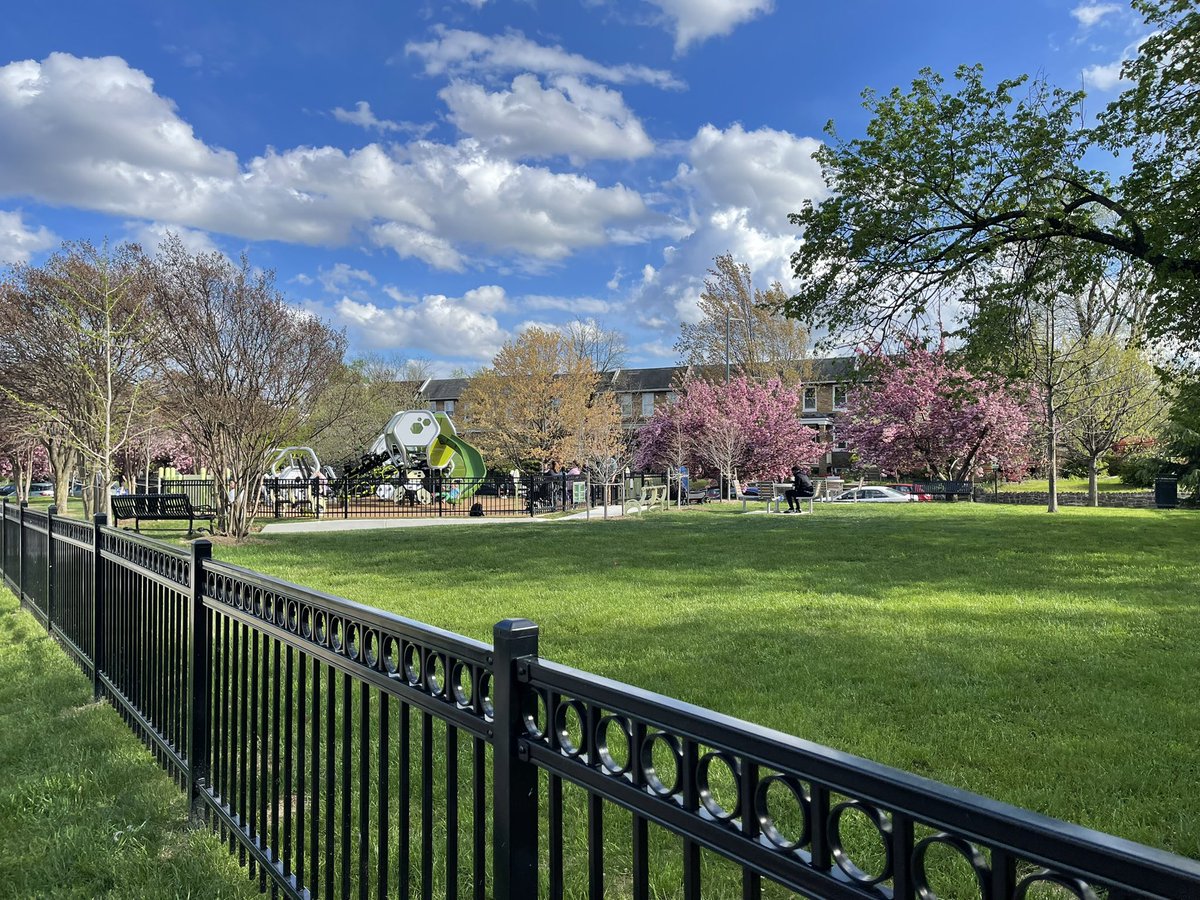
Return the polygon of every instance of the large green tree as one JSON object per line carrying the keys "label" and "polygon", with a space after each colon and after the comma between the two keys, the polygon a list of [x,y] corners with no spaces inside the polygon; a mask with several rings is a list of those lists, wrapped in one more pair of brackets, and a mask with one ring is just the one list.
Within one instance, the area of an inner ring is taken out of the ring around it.
{"label": "large green tree", "polygon": [[[830,141],[817,154],[832,193],[826,201],[808,204],[790,220],[802,229],[804,242],[792,259],[800,290],[786,304],[789,314],[856,338],[909,329],[949,303],[957,305],[979,285],[1005,275],[1012,252],[1025,245],[1059,241],[1102,252],[1117,263],[1135,260],[1147,266],[1153,277],[1152,307],[1147,319],[1149,334],[1200,344],[1200,230],[1194,212],[1198,204],[1197,143],[1200,119],[1200,17],[1185,0],[1135,0],[1153,33],[1123,72],[1133,83],[1090,128],[1082,119],[1083,94],[1023,76],[988,85],[980,66],[961,66],[952,85],[932,70],[923,70],[908,91],[863,95],[872,118],[863,137],[843,141],[830,124]],[[1112,178],[1100,165],[1110,153],[1131,155],[1131,169],[1124,177]]]}

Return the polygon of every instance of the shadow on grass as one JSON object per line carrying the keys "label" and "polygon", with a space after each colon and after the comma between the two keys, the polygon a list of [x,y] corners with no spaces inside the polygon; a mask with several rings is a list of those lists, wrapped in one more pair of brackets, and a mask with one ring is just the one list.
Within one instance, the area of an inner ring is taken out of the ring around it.
{"label": "shadow on grass", "polygon": [[256,897],[235,861],[212,835],[188,826],[185,796],[158,766],[110,706],[92,701],[90,684],[28,613],[19,611],[13,595],[0,588],[0,895],[27,897]]}

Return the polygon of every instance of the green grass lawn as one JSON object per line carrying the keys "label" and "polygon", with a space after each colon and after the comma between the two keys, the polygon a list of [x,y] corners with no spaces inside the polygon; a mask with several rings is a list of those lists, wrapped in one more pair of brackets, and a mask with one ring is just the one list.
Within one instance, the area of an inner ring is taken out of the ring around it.
{"label": "green grass lawn", "polygon": [[112,708],[92,701],[91,685],[29,614],[18,610],[16,598],[0,586],[0,897],[139,898],[153,897],[226,898],[258,896],[225,848],[209,832],[188,828],[185,795],[161,769]]}
{"label": "green grass lawn", "polygon": [[[999,485],[999,491],[1020,492],[1049,492],[1048,479],[1034,479],[1016,483],[1003,483]],[[1147,488],[1139,488],[1125,484],[1119,478],[1111,476],[1100,476],[1097,481],[1098,492],[1144,492]],[[1087,493],[1089,484],[1087,477],[1077,478],[1059,477],[1058,482],[1059,492]],[[978,481],[980,485],[989,486],[985,480]]]}
{"label": "green grass lawn", "polygon": [[960,503],[818,509],[812,517],[741,515],[734,506],[657,513],[637,520],[486,529],[451,527],[331,534],[258,537],[242,547],[219,546],[217,556],[484,640],[498,619],[523,615],[541,624],[543,656],[773,727],[1005,801],[1190,856],[1200,858],[1200,744],[1200,704],[1196,700],[1200,626],[1200,516],[1179,512],[1067,509],[1052,517],[1037,509]]}

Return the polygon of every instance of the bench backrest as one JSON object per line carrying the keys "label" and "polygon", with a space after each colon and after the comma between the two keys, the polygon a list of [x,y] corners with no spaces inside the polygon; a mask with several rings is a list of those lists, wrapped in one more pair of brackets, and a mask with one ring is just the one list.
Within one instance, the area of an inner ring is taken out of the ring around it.
{"label": "bench backrest", "polygon": [[115,496],[111,498],[113,514],[116,519],[146,518],[157,517],[166,518],[170,517],[189,518],[193,517],[193,509],[189,497],[185,494],[166,493],[168,494],[138,494]]}

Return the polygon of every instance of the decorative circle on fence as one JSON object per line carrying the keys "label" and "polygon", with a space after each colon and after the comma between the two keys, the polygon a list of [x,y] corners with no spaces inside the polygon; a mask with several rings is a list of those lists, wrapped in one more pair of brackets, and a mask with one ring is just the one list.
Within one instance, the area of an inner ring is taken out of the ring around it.
{"label": "decorative circle on fence", "polygon": [[[683,764],[683,755],[679,739],[673,735],[665,732],[654,732],[643,739],[639,752],[639,760],[643,776],[652,792],[661,797],[671,797],[678,793],[681,785]],[[655,744],[662,744],[668,751],[673,762],[674,770],[669,780],[662,778],[663,774],[654,759]]]}
{"label": "decorative circle on fence", "polygon": [[[610,714],[601,717],[597,724],[594,738],[597,755],[605,772],[611,775],[623,775],[632,769],[634,758],[633,735],[629,720],[622,716]],[[618,760],[612,751],[612,744],[609,733],[614,725],[623,742],[623,763]]]}
{"label": "decorative circle on fence", "polygon": [[374,629],[365,629],[364,652],[364,661],[371,669],[378,669],[380,658],[379,654],[381,645],[380,633]]}
{"label": "decorative circle on fence", "polygon": [[545,734],[542,723],[546,721],[545,701],[540,692],[532,691],[522,692],[520,701],[522,717],[526,731],[532,738],[541,739]]}
{"label": "decorative circle on fence", "polygon": [[409,684],[414,686],[422,684],[423,664],[421,650],[418,646],[406,640],[403,650],[403,663],[405,676]]}
{"label": "decorative circle on fence", "polygon": [[386,635],[383,640],[383,659],[386,672],[391,676],[395,676],[401,668],[401,641],[393,635]]}
{"label": "decorative circle on fence", "polygon": [[426,680],[426,686],[431,696],[438,697],[444,694],[446,678],[445,665],[442,655],[434,651],[428,651],[425,658]]}
{"label": "decorative circle on fence", "polygon": [[964,839],[947,833],[940,833],[924,838],[916,844],[912,855],[913,880],[919,900],[938,900],[939,896],[931,887],[927,867],[928,854],[931,849],[940,846],[948,847],[962,858],[974,871],[981,898],[988,898],[988,883],[990,872],[987,860],[979,849]]}
{"label": "decorative circle on fence", "polygon": [[[586,709],[581,701],[573,699],[562,699],[558,704],[554,716],[554,727],[560,751],[568,757],[577,758],[582,754],[585,748],[585,740],[583,736],[586,732]],[[574,713],[575,722],[571,722],[571,713]],[[575,734],[580,735],[576,741]]]}
{"label": "decorative circle on fence", "polygon": [[[811,838],[811,799],[803,784],[793,776],[782,774],[772,774],[761,779],[756,789],[754,805],[761,832],[771,844],[781,850],[792,851],[808,844]],[[773,789],[775,794],[782,792],[796,806],[804,821],[797,838],[789,838],[780,822],[781,818],[771,814],[771,796]]]}
{"label": "decorative circle on fence", "polygon": [[[723,751],[709,751],[700,758],[696,774],[697,787],[701,805],[715,819],[722,822],[728,822],[736,818],[741,809],[741,767],[737,760]],[[714,778],[731,778],[733,785],[733,803],[721,804],[714,792]],[[723,768],[725,774],[719,774]]]}
{"label": "decorative circle on fence", "polygon": [[1031,890],[1035,885],[1042,884],[1052,885],[1061,888],[1080,900],[1098,900],[1097,894],[1087,883],[1079,879],[1060,875],[1046,870],[1025,877],[1019,882],[1013,900],[1026,900]]}
{"label": "decorative circle on fence", "polygon": [[472,708],[473,690],[473,679],[471,667],[462,661],[455,661],[452,667],[450,682],[452,686],[453,697],[458,706],[468,709]]}
{"label": "decorative circle on fence", "polygon": [[[852,800],[837,804],[829,813],[829,841],[834,859],[840,869],[855,882],[868,886],[877,884],[891,877],[894,866],[891,839],[892,828],[890,820],[876,807],[858,800]],[[860,868],[845,849],[841,832],[841,820],[847,811],[856,811],[862,814],[874,828],[883,846],[885,859],[883,868],[878,874],[872,875]]]}
{"label": "decorative circle on fence", "polygon": [[477,684],[478,695],[480,699],[480,708],[485,718],[490,721],[494,719],[494,706],[491,694],[492,676],[489,671],[484,670],[479,673]]}

